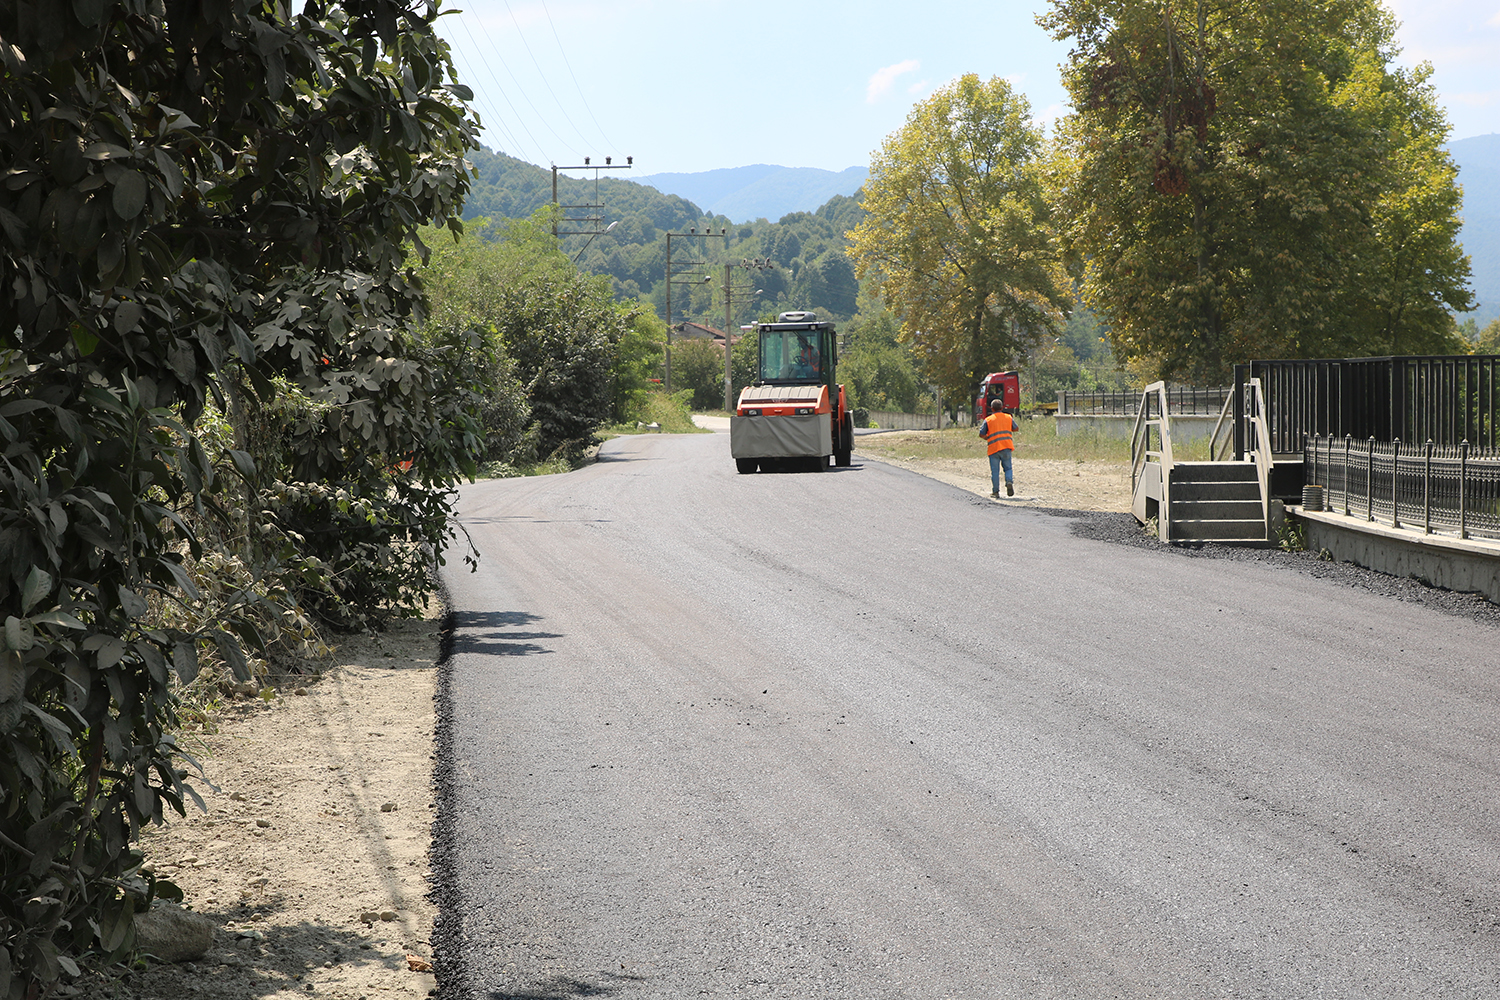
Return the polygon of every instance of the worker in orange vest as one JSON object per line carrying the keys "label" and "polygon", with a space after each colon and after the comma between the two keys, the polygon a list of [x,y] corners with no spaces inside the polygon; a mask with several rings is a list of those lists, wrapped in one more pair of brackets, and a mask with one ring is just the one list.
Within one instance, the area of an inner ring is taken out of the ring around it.
{"label": "worker in orange vest", "polygon": [[1015,419],[1004,410],[1002,399],[994,399],[991,404],[991,413],[980,426],[979,432],[987,441],[992,480],[992,498],[998,499],[1000,469],[1004,469],[1007,496],[1014,496],[1012,460],[1014,446],[1013,435],[1018,429]]}

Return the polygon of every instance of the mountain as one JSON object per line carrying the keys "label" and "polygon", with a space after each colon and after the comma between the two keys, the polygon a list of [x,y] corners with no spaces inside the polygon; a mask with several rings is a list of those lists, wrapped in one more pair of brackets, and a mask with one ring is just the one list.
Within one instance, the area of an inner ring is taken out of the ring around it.
{"label": "mountain", "polygon": [[791,168],[774,165],[759,164],[691,173],[661,173],[635,178],[637,182],[648,185],[663,193],[673,194],[703,207],[706,211],[738,221],[775,220],[794,212],[815,210],[837,195],[853,196],[867,177],[867,167],[853,167],[837,172],[815,168]]}
{"label": "mountain", "polygon": [[1462,212],[1464,223],[1460,238],[1465,250],[1471,256],[1472,280],[1477,306],[1473,316],[1481,327],[1500,316],[1500,134],[1488,134],[1451,142],[1448,149],[1460,169],[1459,181],[1465,191]]}
{"label": "mountain", "polygon": [[[643,299],[665,317],[669,286],[665,279],[666,233],[714,232],[715,238],[688,238],[672,248],[677,268],[695,256],[704,263],[704,273],[721,276],[723,267],[751,259],[768,259],[775,262],[774,270],[737,273],[736,284],[755,293],[753,317],[791,309],[810,309],[841,322],[857,313],[859,284],[847,255],[845,234],[865,217],[856,200],[834,193],[806,211],[777,212],[777,219],[734,223],[724,214],[705,211],[683,196],[617,176],[583,179],[559,176],[558,199],[567,209],[559,228],[563,250],[585,272],[609,276],[614,294],[621,299]],[[465,221],[483,217],[498,221],[525,218],[552,200],[551,171],[482,147],[469,154],[476,171],[463,212]],[[671,290],[672,318],[716,325],[723,323],[722,276],[713,283]],[[719,175],[717,193],[721,197],[759,186],[776,190],[779,175],[803,173],[775,166],[711,172]],[[822,183],[844,176],[827,171],[805,171],[823,175]],[[503,225],[485,231],[488,239],[503,235]],[[734,300],[745,310],[753,304],[747,298]]]}

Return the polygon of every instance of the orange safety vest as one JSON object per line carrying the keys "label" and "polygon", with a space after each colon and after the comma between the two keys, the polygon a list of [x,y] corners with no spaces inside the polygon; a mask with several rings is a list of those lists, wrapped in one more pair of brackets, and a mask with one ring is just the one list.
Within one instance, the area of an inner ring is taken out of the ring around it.
{"label": "orange safety vest", "polygon": [[988,444],[988,454],[994,454],[1003,450],[1014,450],[1013,433],[1015,426],[1014,419],[1008,414],[1003,412],[992,414],[986,418],[983,427],[983,435]]}

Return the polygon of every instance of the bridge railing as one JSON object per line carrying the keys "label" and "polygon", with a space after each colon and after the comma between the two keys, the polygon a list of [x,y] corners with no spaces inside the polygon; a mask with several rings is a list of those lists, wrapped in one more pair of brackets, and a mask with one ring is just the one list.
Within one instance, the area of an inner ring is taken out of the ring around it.
{"label": "bridge railing", "polygon": [[1312,435],[1305,440],[1303,456],[1306,483],[1324,486],[1324,510],[1398,527],[1470,538],[1500,539],[1500,451],[1475,449],[1465,440],[1456,445],[1437,445],[1431,440],[1415,445],[1402,442]]}

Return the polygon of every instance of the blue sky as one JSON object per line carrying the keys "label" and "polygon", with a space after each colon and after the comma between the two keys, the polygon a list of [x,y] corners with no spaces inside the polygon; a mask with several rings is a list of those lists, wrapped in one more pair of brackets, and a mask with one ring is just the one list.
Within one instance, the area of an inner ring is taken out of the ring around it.
{"label": "blue sky", "polygon": [[[1047,122],[1067,110],[1057,70],[1068,48],[1051,40],[1033,21],[1045,4],[1028,0],[930,0],[924,3],[761,0],[736,4],[704,0],[444,0],[444,6],[462,11],[442,17],[439,28],[452,45],[461,78],[474,88],[488,146],[543,166],[635,157],[629,177],[766,163],[837,170],[865,164],[886,135],[900,127],[913,103],[964,72],[1003,76],[1029,97],[1036,118]],[[1403,63],[1432,62],[1434,83],[1458,139],[1500,130],[1500,0],[1386,0],[1399,21]]]}

